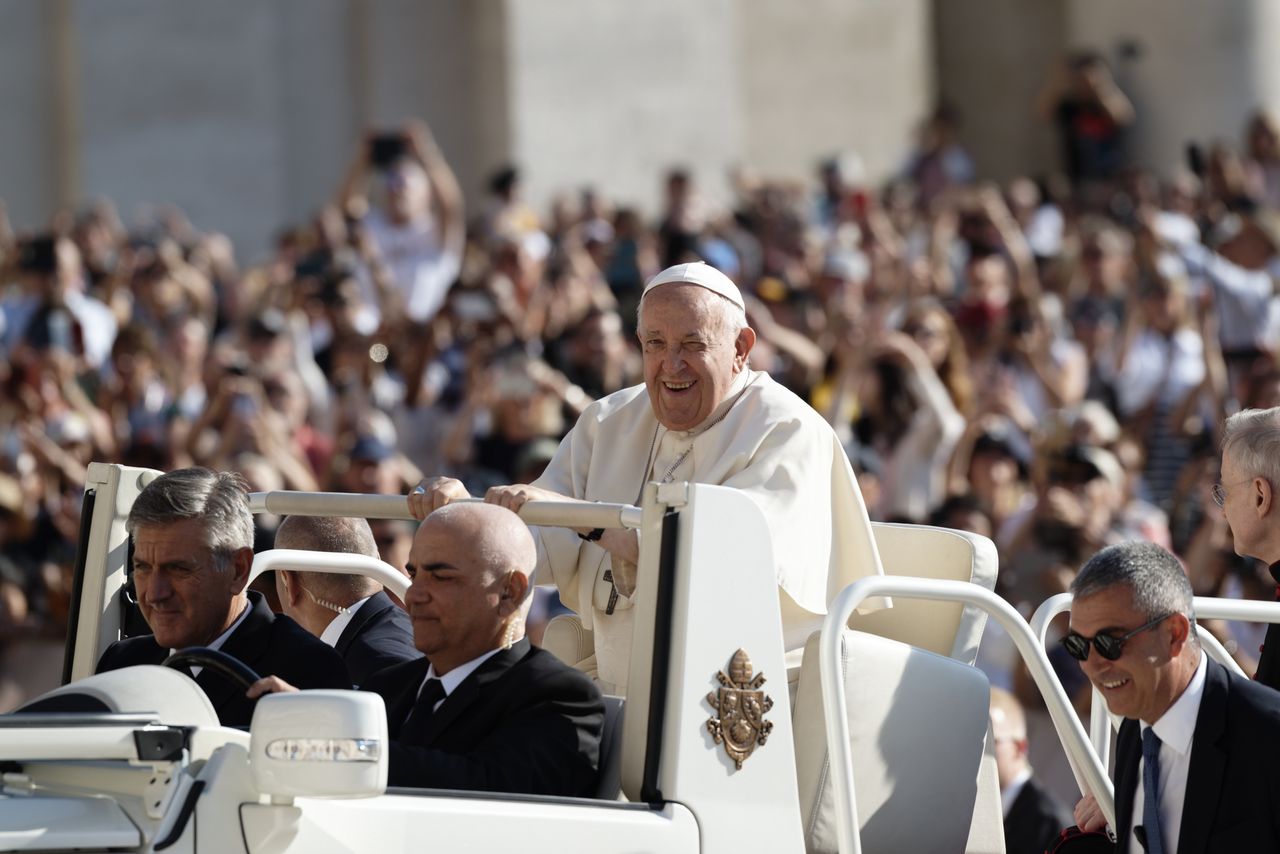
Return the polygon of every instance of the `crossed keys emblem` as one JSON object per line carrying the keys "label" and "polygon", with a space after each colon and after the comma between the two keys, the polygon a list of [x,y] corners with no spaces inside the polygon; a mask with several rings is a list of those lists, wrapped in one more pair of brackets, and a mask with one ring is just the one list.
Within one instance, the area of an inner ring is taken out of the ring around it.
{"label": "crossed keys emblem", "polygon": [[751,755],[757,745],[764,745],[773,727],[773,722],[764,720],[764,716],[773,706],[773,700],[758,688],[766,681],[762,672],[753,677],[751,660],[745,650],[737,649],[729,665],[729,673],[720,670],[716,675],[722,686],[716,691],[708,694],[706,699],[718,715],[707,720],[707,727],[716,744],[723,744],[727,754],[734,762],[737,770],[741,769],[744,761]]}

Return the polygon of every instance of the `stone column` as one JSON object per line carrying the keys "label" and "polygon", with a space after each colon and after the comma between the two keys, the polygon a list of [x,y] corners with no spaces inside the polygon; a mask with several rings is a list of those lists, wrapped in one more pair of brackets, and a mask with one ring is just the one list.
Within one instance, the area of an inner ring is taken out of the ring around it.
{"label": "stone column", "polygon": [[965,0],[959,3],[937,0],[934,10],[937,49],[936,71],[940,96],[961,112],[960,138],[974,158],[978,175],[1003,182],[1021,175],[1044,173],[1058,168],[1053,129],[1034,114],[1034,101],[1066,43],[1063,0]]}
{"label": "stone column", "polygon": [[1245,122],[1258,106],[1280,107],[1280,56],[1275,47],[1280,38],[1280,5],[1267,0],[1222,0],[1207,4],[1192,0],[1129,0],[1119,3],[1067,0],[1067,28],[1072,46],[1096,48],[1111,62],[1120,83],[1134,103],[1138,117],[1129,143],[1135,159],[1165,175],[1185,161],[1186,144],[1224,139],[1241,149]]}

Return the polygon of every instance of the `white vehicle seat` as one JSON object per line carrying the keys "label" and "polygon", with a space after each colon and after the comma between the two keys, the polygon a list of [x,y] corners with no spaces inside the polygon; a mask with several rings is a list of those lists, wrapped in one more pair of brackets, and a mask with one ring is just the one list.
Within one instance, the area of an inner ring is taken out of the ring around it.
{"label": "white vehicle seat", "polygon": [[156,665],[138,665],[89,676],[41,695],[16,711],[23,712],[98,711],[155,713],[156,719],[165,724],[179,726],[220,727],[216,711],[201,688],[192,679],[176,670]]}
{"label": "white vehicle seat", "polygon": [[563,662],[593,676],[596,670],[593,632],[584,627],[579,616],[575,614],[562,614],[553,618],[547,625],[543,633],[542,647],[553,654]]}
{"label": "white vehicle seat", "polygon": [[[948,580],[969,581],[989,590],[994,590],[999,562],[997,550],[990,538],[964,531],[928,526],[876,522],[872,526],[886,575]],[[851,628],[892,639],[972,665],[976,661],[979,644],[986,622],[986,613],[980,609],[955,603],[900,598],[894,600],[893,608],[868,614],[855,614],[848,623]]]}
{"label": "white vehicle seat", "polygon": [[[872,528],[887,575],[970,581],[994,591],[999,558],[992,540],[969,532],[919,525],[872,523]],[[903,599],[891,609],[867,614],[854,614],[849,627],[888,637],[970,664],[976,661],[978,646],[986,621],[986,614],[979,609],[950,603]],[[593,676],[596,668],[593,635],[575,614],[562,614],[552,619],[545,629],[542,646],[566,663]],[[812,631],[820,630],[821,620],[814,620]]]}
{"label": "white vehicle seat", "polygon": [[[979,773],[988,725],[989,687],[985,674],[972,666],[892,640],[856,631],[845,631],[843,656],[854,762],[855,797],[863,852],[966,852],[979,790]],[[819,634],[807,643],[795,707],[793,728],[805,846],[809,852],[837,852],[834,804],[822,703],[818,651]],[[996,842],[976,850],[1003,851],[1003,833]]]}
{"label": "white vehicle seat", "polygon": [[603,696],[605,713],[600,743],[599,774],[597,787],[594,797],[606,800],[617,800],[621,791],[622,725],[624,710],[624,698],[612,695]]}

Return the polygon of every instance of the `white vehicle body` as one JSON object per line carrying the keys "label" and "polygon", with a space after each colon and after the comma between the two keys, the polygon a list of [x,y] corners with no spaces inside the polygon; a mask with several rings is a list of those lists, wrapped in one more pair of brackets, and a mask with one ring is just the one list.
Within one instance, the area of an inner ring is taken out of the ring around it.
{"label": "white vehicle body", "polygon": [[[901,812],[912,772],[928,787],[957,772],[961,785],[924,794],[936,803],[906,803],[921,817],[914,827],[889,827],[904,840],[947,812],[960,822],[942,850],[1003,851],[997,789],[994,818],[982,810],[995,782],[985,765],[985,679],[971,664],[987,613],[1012,636],[1046,698],[1081,783],[1111,811],[1111,786],[1028,624],[989,590],[995,570],[986,584],[904,577],[868,578],[850,586],[832,605],[821,639],[813,638],[800,678],[793,721],[769,530],[753,502],[732,489],[696,484],[649,485],[641,508],[531,503],[521,515],[530,523],[637,527],[642,531],[635,638],[617,766],[623,800],[597,800],[386,788],[386,723],[381,697],[354,691],[311,691],[261,699],[248,732],[222,727],[200,688],[182,673],[159,667],[136,667],[93,676],[94,663],[126,622],[128,539],[122,524],[134,497],[156,472],[95,463],[90,472],[63,686],[42,701],[94,705],[94,711],[0,715],[0,851],[330,852],[489,851],[516,848],[523,852],[745,852],[862,851],[864,839],[886,839],[884,822]],[[913,618],[908,601],[951,601],[953,620],[938,655],[875,636],[871,648],[890,650],[861,683],[858,654],[867,635],[847,629],[845,620],[862,598],[892,594],[896,613],[866,622],[891,628]],[[768,696],[763,717],[773,726],[746,757],[735,760],[715,736],[717,713],[728,727],[727,689],[738,649],[749,655],[750,686],[735,684],[734,697]],[[251,499],[256,511],[409,518],[404,497],[276,493]],[[279,551],[259,554],[253,572],[278,567],[364,572],[402,594],[408,580],[380,562]],[[933,669],[972,688],[969,729],[929,724],[930,714],[964,718],[955,697],[929,695],[931,677],[912,685],[910,672]],[[912,751],[909,717],[921,740],[950,738],[970,766],[932,769]],[[873,703],[850,702],[854,689],[889,702],[884,720],[860,720]],[[906,667],[884,684],[876,681],[899,648]],[[907,526],[888,526],[882,534],[911,546],[917,534]],[[894,710],[893,703],[923,690],[926,701]]]}

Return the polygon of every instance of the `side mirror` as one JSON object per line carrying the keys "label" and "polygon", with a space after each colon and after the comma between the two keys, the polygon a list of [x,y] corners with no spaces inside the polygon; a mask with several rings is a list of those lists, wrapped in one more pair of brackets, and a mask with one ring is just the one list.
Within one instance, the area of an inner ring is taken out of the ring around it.
{"label": "side mirror", "polygon": [[372,797],[384,793],[388,774],[388,733],[384,703],[380,695],[364,692],[336,690],[309,690],[292,693],[269,694],[260,699],[255,709],[250,730],[250,767],[257,791],[279,799],[297,796],[344,798]]}

